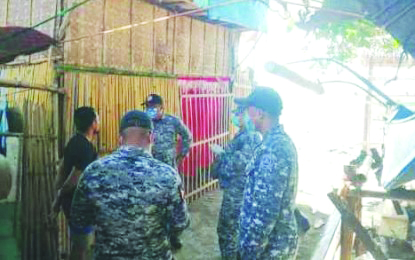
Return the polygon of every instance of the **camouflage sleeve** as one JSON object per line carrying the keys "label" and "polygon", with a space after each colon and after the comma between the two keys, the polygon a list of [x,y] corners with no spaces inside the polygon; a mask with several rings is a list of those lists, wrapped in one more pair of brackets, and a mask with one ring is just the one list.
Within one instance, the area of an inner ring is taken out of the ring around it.
{"label": "camouflage sleeve", "polygon": [[260,255],[264,247],[267,238],[274,227],[281,211],[281,201],[288,184],[289,172],[289,162],[284,158],[278,158],[273,154],[268,153],[261,156],[258,164],[255,168],[255,185],[253,188],[253,192],[245,194],[244,203],[244,211],[241,215],[240,236],[240,246],[242,259],[256,259],[256,256]]}
{"label": "camouflage sleeve", "polygon": [[179,155],[185,157],[189,152],[192,141],[192,135],[190,131],[187,127],[183,122],[182,120],[178,119],[177,118],[177,123],[176,128],[177,134],[179,134],[181,136],[182,140],[182,149]]}
{"label": "camouflage sleeve", "polygon": [[177,172],[175,174],[175,183],[169,195],[170,196],[169,203],[167,210],[167,215],[168,227],[170,231],[174,234],[179,234],[190,225],[190,217],[187,209],[187,205],[184,197],[184,193],[182,185],[181,179]]}
{"label": "camouflage sleeve", "polygon": [[259,134],[255,132],[256,133],[249,133],[244,140],[241,140],[243,143],[240,145],[241,149],[235,152],[232,161],[234,164],[234,169],[239,172],[241,171],[245,171],[246,166],[251,159],[252,159],[255,149],[260,143],[261,142],[261,138]]}
{"label": "camouflage sleeve", "polygon": [[93,227],[95,223],[95,218],[96,210],[95,205],[91,197],[92,191],[91,187],[97,186],[97,181],[94,175],[94,172],[88,169],[82,174],[75,192],[73,199],[71,209],[70,228],[72,234],[83,235],[87,235],[93,232]]}
{"label": "camouflage sleeve", "polygon": [[225,178],[232,177],[228,174],[232,174],[235,172],[241,172],[245,171],[246,166],[253,156],[255,149],[261,142],[261,136],[257,133],[249,133],[249,134],[241,136],[236,140],[233,141],[237,142],[229,146],[228,145],[229,149],[224,156],[227,161],[231,163],[231,168],[232,166],[233,171],[226,171],[220,172],[221,176]]}

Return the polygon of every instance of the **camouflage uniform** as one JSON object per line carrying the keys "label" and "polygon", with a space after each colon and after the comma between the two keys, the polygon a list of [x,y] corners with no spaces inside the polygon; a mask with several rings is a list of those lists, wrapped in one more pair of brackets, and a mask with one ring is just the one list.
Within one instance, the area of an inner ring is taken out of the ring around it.
{"label": "camouflage uniform", "polygon": [[177,172],[171,167],[152,158],[150,154],[141,148],[129,146],[124,146],[112,154],[93,163],[85,170],[77,188],[72,205],[70,229],[76,233],[86,234],[91,233],[95,228],[96,240],[94,259],[113,259],[117,260],[134,259],[173,259],[168,238],[171,233],[178,234],[189,225],[189,216],[187,210],[186,203],[183,199],[182,193],[181,180]]}
{"label": "camouflage uniform", "polygon": [[189,130],[179,118],[169,115],[165,115],[160,119],[153,120],[154,130],[154,144],[152,150],[153,157],[173,167],[173,168],[177,168],[176,157],[176,153],[177,135],[180,135],[182,139],[182,149],[179,155],[183,156],[183,157],[187,155],[190,149],[192,138],[191,134]]}
{"label": "camouflage uniform", "polygon": [[262,144],[255,150],[254,157],[247,166],[247,184],[245,188],[243,205],[240,218],[240,250],[242,259],[281,259],[285,260],[294,258],[296,251],[298,238],[296,221],[294,216],[296,192],[297,192],[298,172],[297,152],[295,147],[288,135],[284,132],[282,126],[277,124],[265,135]]}
{"label": "camouflage uniform", "polygon": [[246,181],[245,169],[248,162],[251,158],[255,148],[261,143],[261,135],[257,132],[240,131],[229,144],[220,156],[215,163],[216,170],[214,171],[219,179],[220,186],[223,190],[223,199],[218,224],[217,231],[219,239],[219,243],[223,259],[236,259],[238,248],[239,226],[238,222],[243,199],[243,193]]}

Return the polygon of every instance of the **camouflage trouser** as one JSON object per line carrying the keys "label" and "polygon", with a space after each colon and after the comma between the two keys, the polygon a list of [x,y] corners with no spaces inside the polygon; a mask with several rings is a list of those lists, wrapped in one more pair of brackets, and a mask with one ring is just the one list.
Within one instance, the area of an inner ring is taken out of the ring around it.
{"label": "camouflage trouser", "polygon": [[231,260],[237,259],[238,246],[239,232],[239,217],[243,199],[243,191],[235,192],[225,189],[223,195],[222,207],[221,207],[217,229],[218,236],[222,259]]}
{"label": "camouflage trouser", "polygon": [[268,244],[265,249],[265,252],[262,254],[260,259],[285,260],[292,260],[296,259],[296,255],[298,246],[298,238],[296,234],[292,236],[281,236],[273,237],[271,236]]}

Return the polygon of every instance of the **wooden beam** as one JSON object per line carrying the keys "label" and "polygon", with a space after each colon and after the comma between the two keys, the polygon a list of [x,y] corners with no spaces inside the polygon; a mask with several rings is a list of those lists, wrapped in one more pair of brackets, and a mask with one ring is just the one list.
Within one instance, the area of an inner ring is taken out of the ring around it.
{"label": "wooden beam", "polygon": [[35,90],[44,91],[50,92],[62,95],[66,94],[65,93],[65,92],[59,89],[48,86],[34,85],[29,84],[29,83],[0,79],[0,87],[7,88],[19,88]]}
{"label": "wooden beam", "polygon": [[411,201],[415,201],[415,191],[402,189],[394,189],[396,190],[392,190],[385,192],[374,191],[362,190],[353,190],[349,192],[349,196],[354,197],[367,197],[383,199],[400,200]]}
{"label": "wooden beam", "polygon": [[317,247],[314,252],[311,260],[316,260],[333,259],[336,249],[339,243],[339,241],[336,234],[338,234],[340,225],[341,216],[336,209],[333,214],[331,214],[327,222],[326,227],[324,231],[323,236],[319,242]]}
{"label": "wooden beam", "polygon": [[388,259],[385,255],[372,239],[366,229],[362,226],[360,222],[354,215],[347,206],[336,193],[333,192],[328,194],[328,196],[332,202],[339,211],[342,217],[342,221],[347,225],[347,227],[351,229],[356,233],[356,237],[363,243],[369,252],[373,255],[376,260],[386,260]]}

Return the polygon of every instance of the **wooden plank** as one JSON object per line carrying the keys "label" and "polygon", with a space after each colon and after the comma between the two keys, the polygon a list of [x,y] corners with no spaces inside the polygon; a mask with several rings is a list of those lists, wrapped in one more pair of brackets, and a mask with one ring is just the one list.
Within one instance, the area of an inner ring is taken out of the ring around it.
{"label": "wooden plank", "polygon": [[337,210],[332,214],[331,214],[327,222],[323,235],[316,248],[314,252],[311,260],[316,260],[333,259],[337,246],[339,242],[336,238],[336,234],[340,229],[341,215]]}
{"label": "wooden plank", "polygon": [[343,202],[339,196],[333,192],[328,194],[328,196],[332,202],[339,211],[342,217],[342,221],[346,224],[348,228],[352,229],[356,234],[357,238],[361,240],[369,252],[374,256],[376,260],[387,260],[387,257],[385,255],[372,239],[366,229],[362,226],[360,222],[354,215],[350,210],[347,205]]}
{"label": "wooden plank", "polygon": [[[353,232],[347,225],[349,224],[344,221],[342,221],[341,226],[341,235],[340,239],[341,247],[341,260],[350,260],[352,259],[352,255],[354,242],[354,237]],[[347,198],[348,206],[352,211],[353,215],[355,216],[358,221],[360,221],[361,203],[360,198],[355,198],[349,197]]]}
{"label": "wooden plank", "polygon": [[[153,47],[153,33],[154,24],[150,23],[145,25],[136,27],[132,29],[131,45],[132,47],[132,69],[135,71],[153,71],[153,62],[154,58]],[[139,1],[134,0],[132,3],[132,23],[139,23],[145,21],[154,20],[154,8],[151,4]]]}
{"label": "wooden plank", "polygon": [[[104,35],[104,50],[103,61],[105,67],[122,68],[126,69],[131,67],[130,60],[130,48],[131,50],[130,42],[130,30],[124,30]],[[107,0],[105,5],[104,26],[105,30],[116,28],[130,24],[131,20],[130,18],[131,0]]]}
{"label": "wooden plank", "polygon": [[395,189],[397,190],[392,190],[385,192],[374,191],[364,190],[353,190],[349,192],[349,196],[358,197],[367,197],[383,199],[401,200],[410,201],[415,201],[415,191],[402,189]]}

